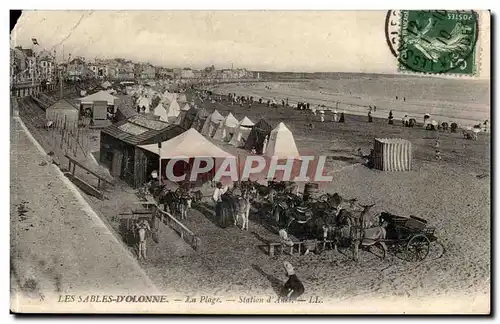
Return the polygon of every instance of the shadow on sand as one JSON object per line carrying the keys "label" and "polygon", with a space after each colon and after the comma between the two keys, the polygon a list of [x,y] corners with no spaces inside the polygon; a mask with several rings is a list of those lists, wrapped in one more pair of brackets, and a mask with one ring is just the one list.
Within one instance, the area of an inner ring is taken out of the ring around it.
{"label": "shadow on sand", "polygon": [[275,277],[269,274],[268,274],[261,269],[260,266],[253,264],[252,267],[256,271],[263,276],[270,282],[272,287],[274,291],[278,297],[281,295],[281,290],[284,284],[282,281]]}

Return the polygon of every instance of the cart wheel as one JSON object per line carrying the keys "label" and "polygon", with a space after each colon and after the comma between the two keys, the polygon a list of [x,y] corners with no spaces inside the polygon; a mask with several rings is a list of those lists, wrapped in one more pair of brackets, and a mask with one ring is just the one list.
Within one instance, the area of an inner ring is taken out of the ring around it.
{"label": "cart wheel", "polygon": [[430,249],[430,241],[424,234],[419,234],[412,237],[408,243],[406,247],[406,251],[408,259],[408,261],[413,261],[415,262],[422,261],[426,258],[429,253]]}

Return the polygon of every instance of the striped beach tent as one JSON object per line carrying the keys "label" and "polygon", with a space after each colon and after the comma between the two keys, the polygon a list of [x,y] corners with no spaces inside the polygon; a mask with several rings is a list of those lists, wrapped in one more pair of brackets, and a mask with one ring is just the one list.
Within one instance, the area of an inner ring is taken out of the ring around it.
{"label": "striped beach tent", "polygon": [[383,171],[410,171],[412,168],[412,146],[410,141],[403,139],[395,138],[397,139],[389,138],[374,138],[374,147],[372,159],[374,168]]}

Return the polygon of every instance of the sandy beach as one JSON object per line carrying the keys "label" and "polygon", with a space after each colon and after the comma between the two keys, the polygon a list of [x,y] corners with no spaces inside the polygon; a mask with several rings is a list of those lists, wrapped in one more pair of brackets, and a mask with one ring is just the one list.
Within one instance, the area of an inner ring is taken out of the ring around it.
{"label": "sandy beach", "polygon": [[421,78],[413,76],[405,77],[386,77],[382,76],[362,77],[350,77],[346,76],[335,79],[302,81],[298,82],[227,83],[214,86],[213,90],[217,93],[226,94],[230,92],[242,95],[279,101],[288,98],[290,104],[296,105],[298,101],[309,102],[313,107],[320,105],[346,113],[367,116],[368,106],[376,106],[376,110],[371,114],[375,117],[386,118],[392,109],[395,118],[400,119],[407,115],[411,118],[416,118],[418,122],[422,122],[424,113],[431,113],[431,118],[439,122],[455,122],[462,126],[471,126],[490,119],[489,84],[484,81],[470,80],[466,83],[456,80],[433,78]]}

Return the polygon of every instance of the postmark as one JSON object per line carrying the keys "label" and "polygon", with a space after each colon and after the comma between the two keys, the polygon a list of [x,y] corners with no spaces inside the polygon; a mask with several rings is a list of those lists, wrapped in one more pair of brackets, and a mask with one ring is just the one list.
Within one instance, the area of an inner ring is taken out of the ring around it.
{"label": "postmark", "polygon": [[477,71],[476,54],[476,45],[478,38],[478,26],[479,15],[473,10],[391,10],[387,12],[385,27],[386,40],[393,55],[397,58],[399,71],[403,72],[407,71],[421,73],[442,74],[475,75]]}

